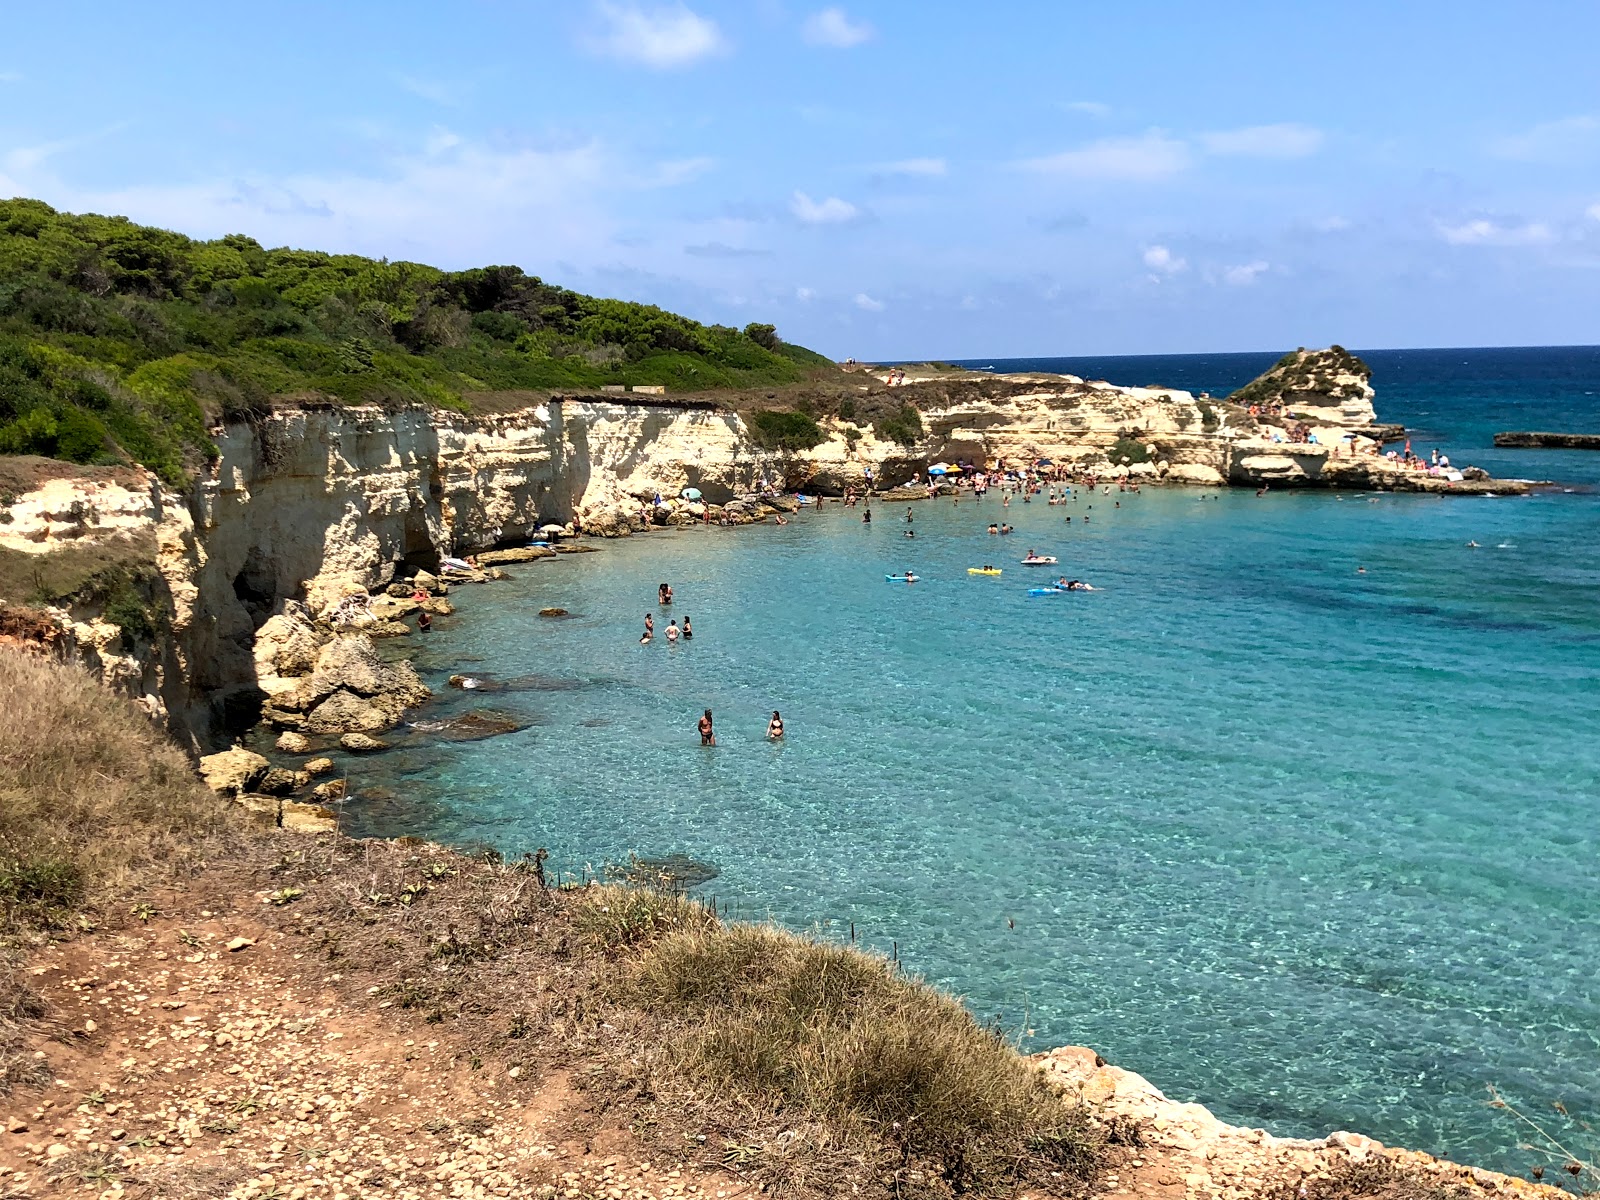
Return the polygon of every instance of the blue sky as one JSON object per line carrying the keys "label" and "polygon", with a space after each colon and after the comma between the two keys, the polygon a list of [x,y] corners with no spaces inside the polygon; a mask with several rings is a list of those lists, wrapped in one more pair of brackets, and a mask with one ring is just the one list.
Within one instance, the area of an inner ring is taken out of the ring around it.
{"label": "blue sky", "polygon": [[203,237],[243,231],[264,242],[414,259],[452,268],[510,261],[563,286],[662,304],[710,322],[774,321],[783,335],[838,357],[903,358],[1275,349],[1337,341],[1357,347],[1600,342],[1600,4],[1525,2],[1073,3],[853,0],[842,7],[785,0],[457,0],[451,3],[11,5],[0,50],[0,194],[36,195],[64,209],[115,212]]}

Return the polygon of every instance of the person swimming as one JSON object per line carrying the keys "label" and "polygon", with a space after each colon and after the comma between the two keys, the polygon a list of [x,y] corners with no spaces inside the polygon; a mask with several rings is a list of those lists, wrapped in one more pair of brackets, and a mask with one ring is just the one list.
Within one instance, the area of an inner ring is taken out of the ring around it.
{"label": "person swimming", "polygon": [[770,740],[776,741],[784,737],[784,725],[779,712],[774,710],[768,724],[766,737]]}
{"label": "person swimming", "polygon": [[906,538],[914,538],[915,534],[913,530],[906,530],[903,535]]}
{"label": "person swimming", "polygon": [[999,526],[995,523],[990,523],[987,530],[988,534],[993,535],[997,535],[999,532]]}

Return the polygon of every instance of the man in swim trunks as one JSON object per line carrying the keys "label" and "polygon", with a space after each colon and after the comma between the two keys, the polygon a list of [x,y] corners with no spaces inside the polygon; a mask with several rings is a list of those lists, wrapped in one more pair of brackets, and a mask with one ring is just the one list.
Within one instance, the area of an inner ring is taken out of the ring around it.
{"label": "man in swim trunks", "polygon": [[716,746],[713,724],[712,710],[707,708],[697,724],[702,746]]}

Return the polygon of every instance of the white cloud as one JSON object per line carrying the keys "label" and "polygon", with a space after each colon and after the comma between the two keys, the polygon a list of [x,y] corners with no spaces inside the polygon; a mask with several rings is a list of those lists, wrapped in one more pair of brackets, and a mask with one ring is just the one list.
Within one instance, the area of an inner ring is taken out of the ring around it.
{"label": "white cloud", "polygon": [[803,192],[795,191],[791,203],[791,213],[802,223],[810,225],[842,224],[856,220],[861,212],[855,205],[836,197],[828,197],[818,202]]}
{"label": "white cloud", "polygon": [[1142,255],[1144,264],[1153,270],[1169,275],[1177,274],[1187,269],[1187,260],[1172,253],[1168,247],[1158,244],[1147,247]]}
{"label": "white cloud", "polygon": [[1065,108],[1070,111],[1097,118],[1104,118],[1109,116],[1113,110],[1109,105],[1094,101],[1075,101],[1066,103]]}
{"label": "white cloud", "polygon": [[857,294],[854,298],[854,304],[862,310],[875,313],[884,311],[886,307],[884,303],[863,292]]}
{"label": "white cloud", "polygon": [[1578,115],[1537,125],[1523,133],[1498,139],[1490,144],[1490,152],[1499,157],[1518,161],[1565,165],[1586,160],[1600,153],[1600,117],[1592,115]]}
{"label": "white cloud", "polygon": [[948,172],[947,162],[942,158],[925,157],[908,159],[883,164],[878,169],[880,174],[922,177],[944,177]]}
{"label": "white cloud", "polygon": [[653,172],[647,176],[647,180],[652,186],[669,187],[688,182],[702,175],[715,166],[715,159],[704,156],[668,161],[657,164]]}
{"label": "white cloud", "polygon": [[453,106],[458,103],[457,97],[449,87],[439,82],[406,75],[396,76],[396,81],[402,89],[421,98],[442,106]]}
{"label": "white cloud", "polygon": [[597,53],[659,69],[684,67],[727,51],[730,47],[716,22],[693,12],[682,4],[643,9],[637,5],[600,0],[595,9],[603,27],[588,39],[589,48]]}
{"label": "white cloud", "polygon": [[1307,126],[1291,123],[1280,123],[1200,134],[1200,143],[1208,152],[1215,155],[1283,159],[1301,158],[1313,154],[1321,147],[1324,137],[1321,131]]}
{"label": "white cloud", "polygon": [[1152,181],[1169,177],[1187,169],[1192,159],[1189,147],[1183,142],[1153,130],[1139,137],[1102,139],[1073,150],[1025,161],[1021,166],[1042,173],[1091,180]]}
{"label": "white cloud", "polygon": [[1544,244],[1555,241],[1555,234],[1547,225],[1537,222],[1514,225],[1502,224],[1487,218],[1476,218],[1452,225],[1441,222],[1436,224],[1436,230],[1446,243],[1454,245],[1518,246]]}
{"label": "white cloud", "polygon": [[809,16],[804,24],[803,35],[806,41],[813,45],[845,49],[852,48],[872,39],[875,34],[873,27],[865,22],[853,22],[840,7],[829,7]]}
{"label": "white cloud", "polygon": [[1600,202],[1590,206],[1586,211],[1586,215],[1593,220],[1600,221]]}
{"label": "white cloud", "polygon": [[0,155],[0,195],[35,195],[67,211],[113,213],[203,238],[241,231],[269,245],[290,245],[450,264],[515,261],[535,272],[560,257],[591,268],[617,258],[619,222],[613,214],[619,180],[635,188],[648,186],[645,173],[594,141],[555,149],[506,148],[459,141],[447,146],[437,136],[362,173],[338,169],[282,175],[224,176],[102,189],[78,186],[62,178],[36,147]]}
{"label": "white cloud", "polygon": [[1246,286],[1255,282],[1259,276],[1269,270],[1270,264],[1264,260],[1256,260],[1249,263],[1226,268],[1223,274],[1224,282],[1234,286]]}
{"label": "white cloud", "polygon": [[426,153],[431,156],[445,153],[460,145],[462,141],[461,137],[449,129],[439,126],[431,131],[424,141],[424,148]]}
{"label": "white cloud", "polygon": [[810,287],[797,287],[795,294],[797,300],[803,303],[809,302],[815,298],[817,293]]}

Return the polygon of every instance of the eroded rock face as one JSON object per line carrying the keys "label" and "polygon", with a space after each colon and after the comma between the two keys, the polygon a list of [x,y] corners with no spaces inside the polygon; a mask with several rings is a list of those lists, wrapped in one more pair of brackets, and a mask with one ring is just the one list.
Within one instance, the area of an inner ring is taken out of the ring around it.
{"label": "eroded rock face", "polygon": [[[319,647],[310,672],[299,676],[261,676],[260,685],[270,698],[262,717],[272,725],[312,734],[340,734],[353,731],[376,732],[395,727],[407,708],[426,702],[432,695],[409,662],[385,662],[379,654],[371,637],[363,633],[349,633],[331,637]],[[291,643],[280,627],[274,631],[274,645],[281,647]],[[281,653],[276,656],[262,656],[262,660],[275,668],[284,661]],[[295,667],[304,665],[297,655],[293,660]]]}
{"label": "eroded rock face", "polygon": [[221,794],[231,796],[253,791],[272,766],[262,755],[237,747],[201,758],[199,765],[201,777],[209,787]]}

